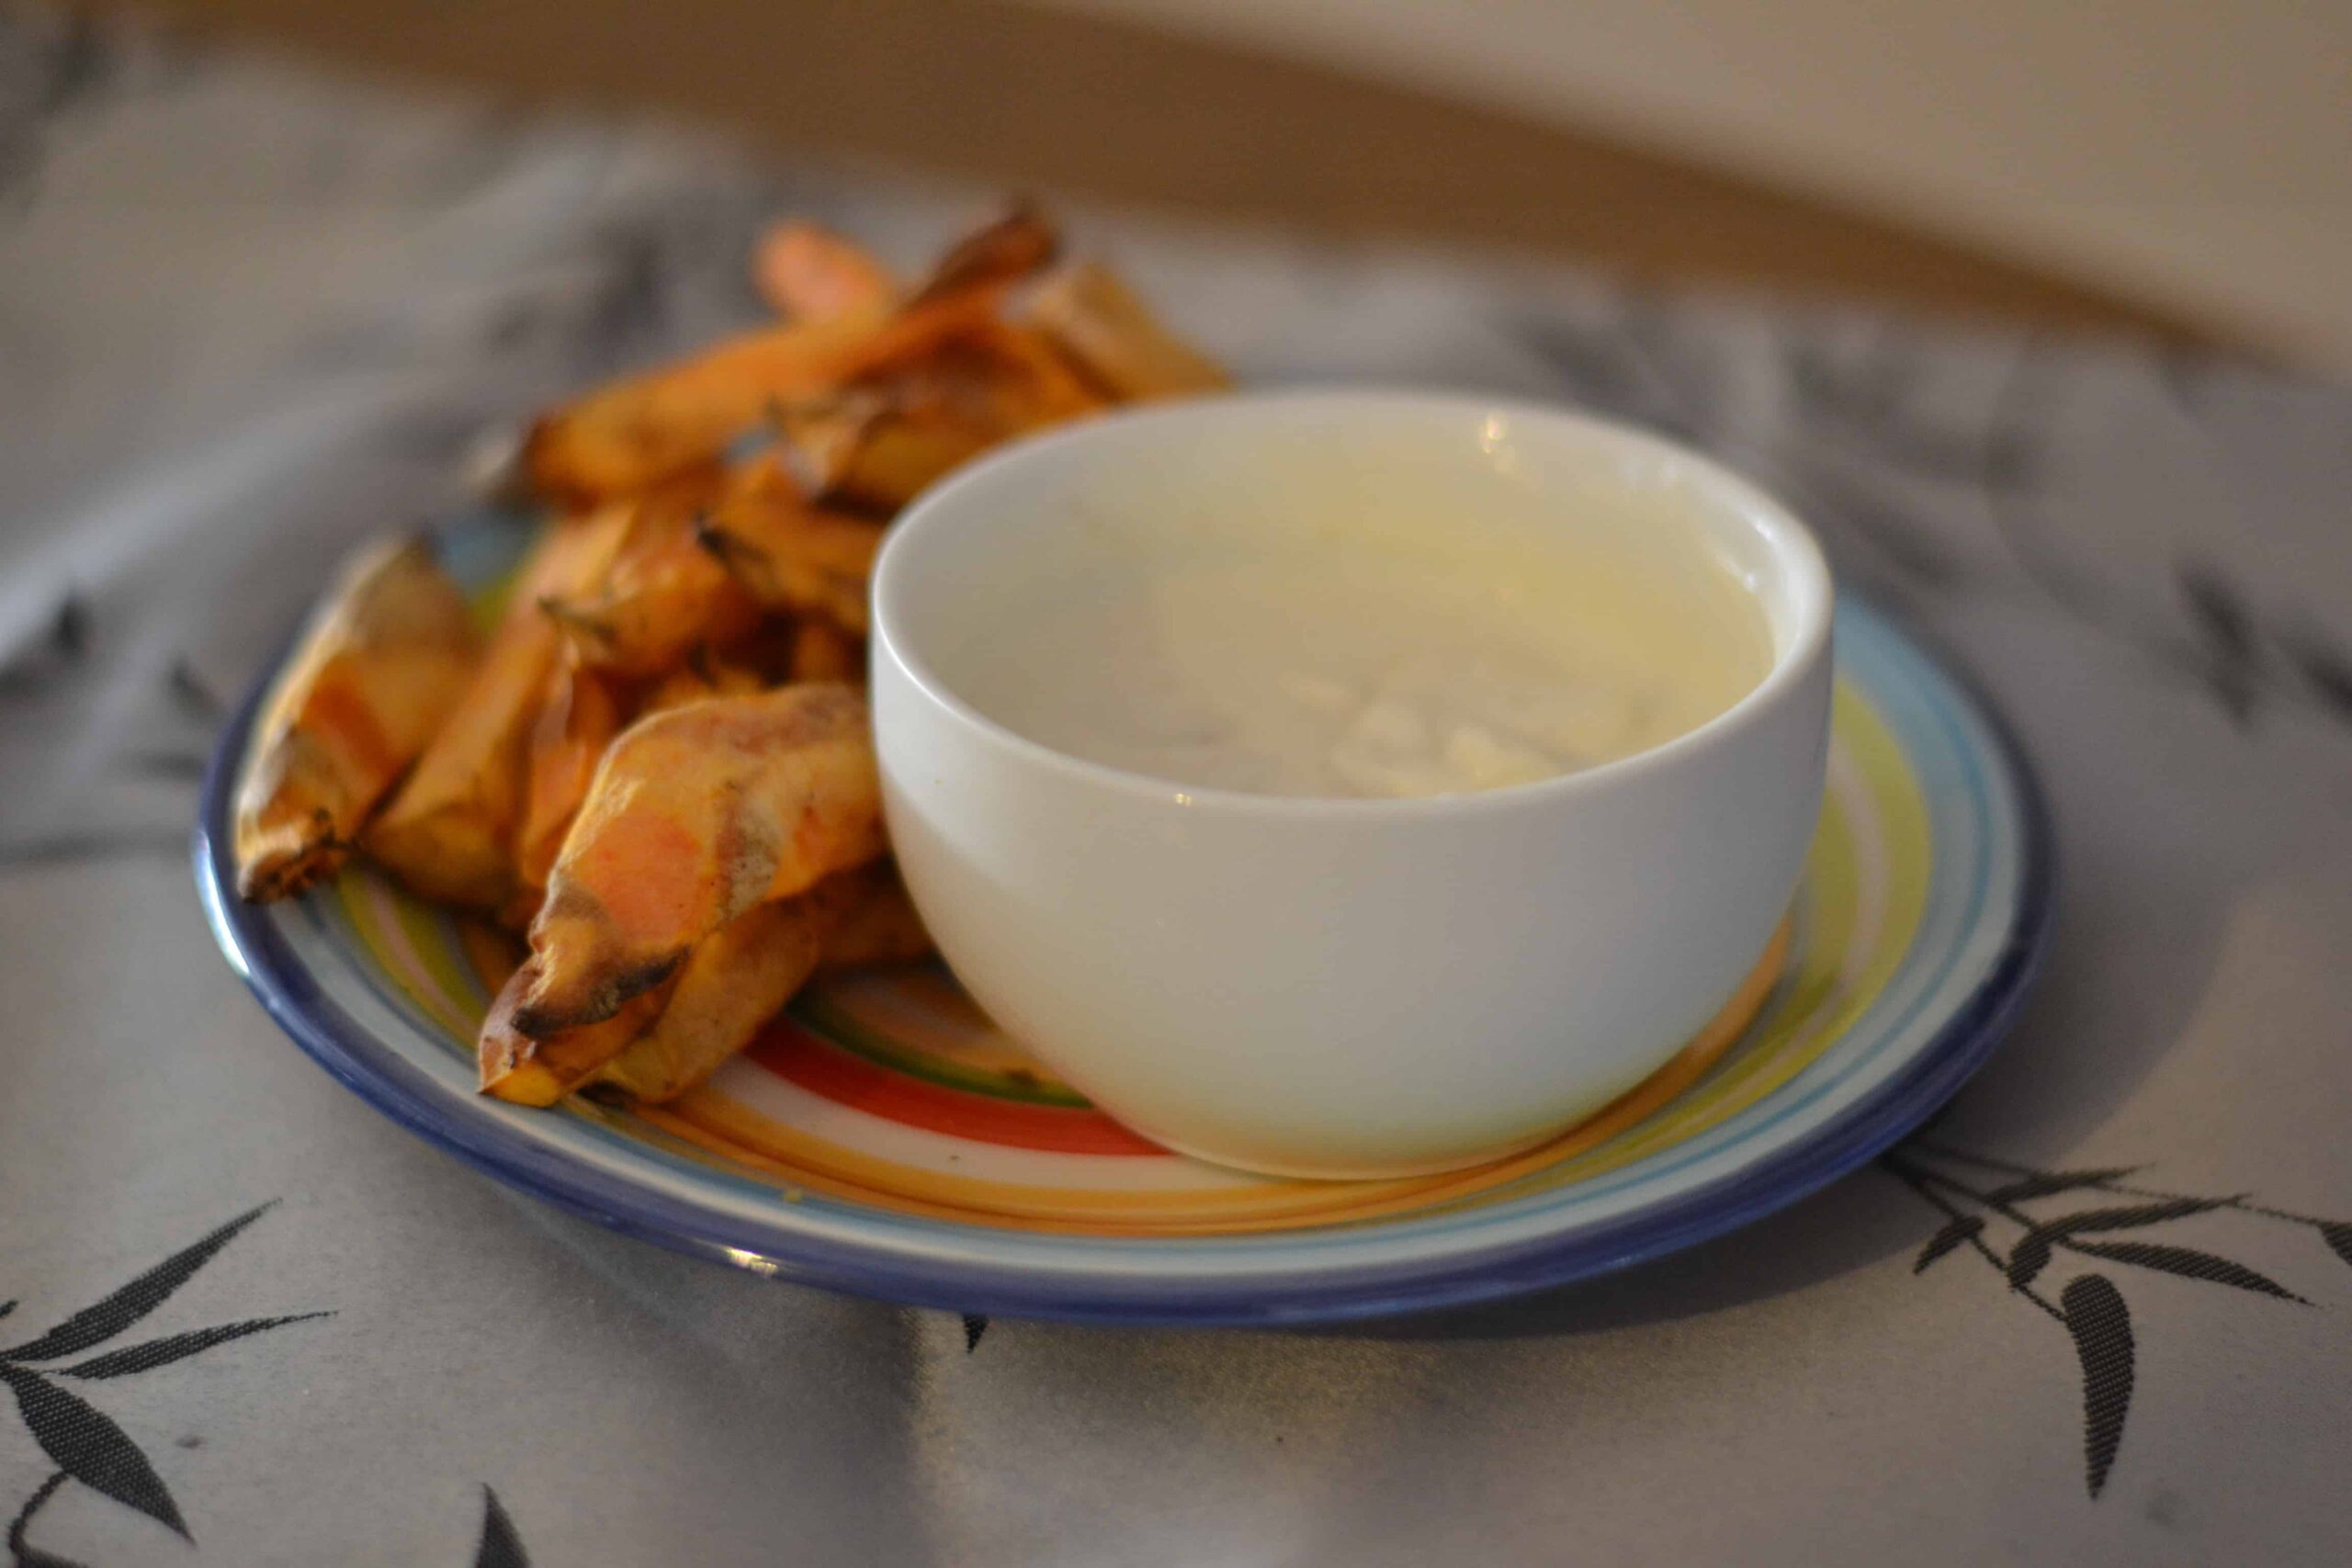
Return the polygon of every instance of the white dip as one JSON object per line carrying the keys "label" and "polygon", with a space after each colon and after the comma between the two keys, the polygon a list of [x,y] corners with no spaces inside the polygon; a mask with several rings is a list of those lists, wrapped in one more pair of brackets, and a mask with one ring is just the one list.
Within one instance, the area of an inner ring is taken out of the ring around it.
{"label": "white dip", "polygon": [[1308,491],[1248,518],[1178,516],[1160,507],[1081,502],[1080,527],[1056,531],[1056,556],[992,572],[985,634],[967,637],[952,665],[957,694],[1008,728],[1056,750],[1178,784],[1303,797],[1422,797],[1523,784],[1651,749],[1718,716],[1757,684],[1771,663],[1770,639],[1759,608],[1696,529],[1662,515],[1635,530],[1554,527],[1542,516],[1457,516],[1408,483],[1340,505]]}

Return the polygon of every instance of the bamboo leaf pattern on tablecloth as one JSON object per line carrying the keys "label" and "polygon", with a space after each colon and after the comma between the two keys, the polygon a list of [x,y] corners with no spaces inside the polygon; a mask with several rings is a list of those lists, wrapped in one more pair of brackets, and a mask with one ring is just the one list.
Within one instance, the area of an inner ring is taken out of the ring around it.
{"label": "bamboo leaf pattern on tablecloth", "polygon": [[2335,1253],[2348,1265],[2352,1265],[2352,1224],[2338,1223],[2322,1223],[2319,1228],[2326,1243]]}
{"label": "bamboo leaf pattern on tablecloth", "polygon": [[474,1568],[529,1568],[529,1560],[518,1533],[494,1489],[484,1485],[484,1514]]}
{"label": "bamboo leaf pattern on tablecloth", "polygon": [[234,1237],[261,1216],[272,1205],[265,1203],[227,1223],[34,1340],[0,1351],[0,1359],[15,1361],[51,1359],[96,1347],[156,1309]]}
{"label": "bamboo leaf pattern on tablecloth", "polygon": [[232,1341],[286,1325],[330,1315],[324,1313],[310,1313],[231,1323],[121,1348],[76,1364],[58,1369],[58,1374],[88,1380],[103,1380],[151,1371]]}
{"label": "bamboo leaf pattern on tablecloth", "polygon": [[233,1341],[331,1314],[311,1313],[241,1320],[119,1347],[69,1365],[34,1367],[96,1349],[158,1308],[273,1205],[266,1202],[220,1226],[44,1333],[0,1352],[0,1382],[10,1391],[26,1428],[57,1471],[29,1495],[8,1527],[6,1542],[15,1568],[75,1568],[71,1560],[29,1543],[26,1534],[36,1515],[69,1480],[156,1521],[187,1540],[194,1539],[176,1500],[143,1449],[110,1416],[55,1380],[64,1378],[97,1382],[152,1371]]}
{"label": "bamboo leaf pattern on tablecloth", "polygon": [[49,1459],[73,1479],[153,1518],[185,1538],[190,1537],[175,1500],[140,1448],[108,1417],[77,1395],[28,1370],[0,1364],[0,1378],[15,1395],[24,1423]]}
{"label": "bamboo leaf pattern on tablecloth", "polygon": [[2256,1270],[2212,1254],[2183,1247],[2138,1241],[2082,1244],[2076,1250],[2102,1258],[2192,1279],[2225,1284],[2261,1294],[2300,1303],[2304,1300]]}
{"label": "bamboo leaf pattern on tablecloth", "polygon": [[[1882,1168],[1944,1217],[1914,1260],[1914,1275],[1965,1247],[2002,1277],[2007,1289],[2066,1328],[2081,1366],[2086,1485],[2090,1497],[2099,1497],[2117,1460],[2134,1388],[2137,1351],[2132,1315],[2120,1288],[2104,1273],[2074,1277],[2054,1302],[2036,1286],[2060,1252],[2217,1284],[2273,1300],[2307,1305],[2303,1298],[2258,1270],[2214,1252],[2128,1235],[2201,1216],[2239,1216],[2314,1230],[2339,1258],[2352,1265],[2352,1224],[2255,1202],[2249,1195],[2199,1196],[2132,1185],[2138,1166],[2045,1171],[1937,1144],[1923,1136],[1881,1157]],[[2084,1196],[2140,1201],[2105,1201],[2057,1214],[2035,1213],[2025,1204]],[[1987,1239],[1996,1224],[2014,1235],[2004,1250]]]}
{"label": "bamboo leaf pattern on tablecloth", "polygon": [[2093,1169],[2034,1174],[1993,1189],[1985,1195],[1989,1203],[2018,1202],[2069,1191],[2102,1189],[2114,1182],[2126,1179],[2135,1174],[2138,1168],[2108,1168]]}
{"label": "bamboo leaf pattern on tablecloth", "polygon": [[2101,1493],[2119,1450],[2134,1384],[2135,1353],[2130,1314],[2120,1292],[2102,1275],[2083,1275],[2069,1283],[2061,1296],[2061,1308],[2081,1367],[2085,1416],[2085,1446],[2087,1492],[2095,1498]]}
{"label": "bamboo leaf pattern on tablecloth", "polygon": [[1920,1273],[1946,1255],[1982,1234],[1985,1223],[1980,1216],[1958,1215],[1950,1220],[1923,1247],[1914,1264],[1914,1274]]}
{"label": "bamboo leaf pattern on tablecloth", "polygon": [[26,1532],[33,1517],[70,1478],[63,1471],[51,1474],[28,1499],[9,1525],[6,1540],[15,1568],[86,1568],[84,1563],[42,1550],[28,1543],[26,1539]]}

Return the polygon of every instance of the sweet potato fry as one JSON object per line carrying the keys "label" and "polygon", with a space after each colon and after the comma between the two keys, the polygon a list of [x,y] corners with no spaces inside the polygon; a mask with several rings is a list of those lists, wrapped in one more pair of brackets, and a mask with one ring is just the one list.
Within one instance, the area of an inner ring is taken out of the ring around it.
{"label": "sweet potato fry", "polygon": [[866,663],[863,641],[820,619],[801,620],[794,628],[789,677],[793,682],[843,682],[863,686],[865,680]]}
{"label": "sweet potato fry", "polygon": [[860,872],[836,874],[798,897],[756,906],[695,945],[680,968],[658,1019],[597,1073],[594,1081],[651,1104],[667,1101],[695,1086],[746,1045],[815,972],[830,933],[866,889]]}
{"label": "sweet potato fry", "polygon": [[954,356],[944,355],[950,376],[957,375],[990,400],[994,420],[1012,431],[1034,430],[1102,411],[1114,400],[1082,377],[1053,342],[1035,327],[990,320],[956,343]]}
{"label": "sweet potato fry", "polygon": [[914,362],[997,315],[1006,289],[1050,263],[1058,251],[1058,233],[1035,209],[1018,207],[954,244],[912,294],[899,303],[880,299],[741,336],[666,367],[616,383],[541,420],[526,439],[520,466],[538,494],[575,505],[634,492],[685,468],[714,460],[773,405],[827,393],[894,367]]}
{"label": "sweet potato fry", "polygon": [[758,621],[758,606],[741,585],[697,541],[697,518],[715,493],[715,478],[671,480],[639,502],[622,546],[600,580],[572,593],[543,596],[540,606],[558,623],[579,660],[589,668],[630,678],[654,678],[674,670],[695,647],[729,642],[748,633]]}
{"label": "sweet potato fry", "polygon": [[375,547],[349,565],[277,685],[258,728],[259,740],[239,791],[234,832],[239,893],[248,900],[264,901],[298,893],[338,868],[371,811],[417,757],[466,688],[479,651],[464,597],[421,539]]}
{"label": "sweet potato fry", "polygon": [[717,697],[645,718],[624,732],[609,748],[550,874],[548,898],[529,933],[538,969],[532,988],[512,1013],[514,1028],[541,1038],[611,1017],[628,999],[668,980],[692,945],[753,905],[799,894],[830,874],[877,859],[885,849],[878,778],[864,698],[851,687],[814,682],[742,697]]}
{"label": "sweet potato fry", "polygon": [[540,1040],[514,1028],[513,1015],[537,979],[536,960],[527,960],[506,980],[484,1020],[478,1037],[478,1068],[481,1091],[516,1104],[550,1106],[625,1050],[659,1015],[667,998],[667,987],[657,987],[630,999],[605,1020]]}
{"label": "sweet potato fry", "polygon": [[959,420],[937,406],[897,407],[879,395],[843,397],[777,411],[775,427],[786,446],[792,472],[806,493],[821,502],[887,513],[901,509],[933,482],[1016,432]]}
{"label": "sweet potato fry", "polygon": [[949,291],[898,310],[873,307],[752,333],[662,368],[614,384],[541,420],[526,439],[521,462],[537,493],[560,502],[589,503],[633,492],[718,457],[732,439],[755,426],[775,402],[824,394],[879,368],[918,357],[996,312],[1000,295],[987,288]]}
{"label": "sweet potato fry", "polygon": [[1230,381],[1220,368],[1166,329],[1117,275],[1100,264],[1082,263],[1068,267],[1040,284],[1029,301],[1029,321],[1114,397],[1122,400],[1141,400],[1193,395],[1225,389]]}
{"label": "sweet potato fry", "polygon": [[901,508],[948,472],[1008,439],[1102,410],[1108,400],[1093,389],[1035,333],[990,320],[919,361],[862,380],[832,395],[777,404],[771,416],[790,471],[804,496],[824,502],[889,514]]}
{"label": "sweet potato fry", "polygon": [[511,897],[517,885],[514,834],[522,814],[526,739],[561,646],[557,628],[538,608],[539,598],[568,590],[596,565],[611,540],[606,526],[549,527],[522,570],[501,622],[472,680],[393,798],[365,831],[368,852],[422,894],[446,901],[494,911]]}
{"label": "sweet potato fry", "polygon": [[585,795],[603,751],[621,728],[621,701],[610,678],[569,656],[555,661],[526,744],[526,786],[515,849],[517,877],[526,888],[543,888],[562,840]]}
{"label": "sweet potato fry", "polygon": [[752,266],[754,285],[769,305],[788,320],[809,321],[890,306],[899,297],[899,285],[887,267],[865,248],[814,221],[789,220],[772,224],[758,240]]}
{"label": "sweet potato fry", "polygon": [[513,931],[526,931],[542,905],[552,863],[586,794],[605,748],[628,721],[710,696],[748,694],[775,684],[753,666],[714,656],[698,645],[673,671],[631,704],[626,685],[568,657],[559,660],[548,702],[540,711],[530,740],[524,817],[516,843],[517,888],[497,913],[501,922]]}
{"label": "sweet potato fry", "polygon": [[765,609],[821,617],[861,637],[868,626],[867,581],[884,531],[880,525],[804,502],[787,482],[770,482],[740,487],[702,520],[696,539]]}
{"label": "sweet potato fry", "polygon": [[931,954],[935,947],[893,864],[888,862],[863,868],[855,875],[854,895],[826,935],[819,967],[829,970],[880,964],[910,962]]}
{"label": "sweet potato fry", "polygon": [[756,669],[698,649],[648,694],[639,715],[639,718],[711,697],[745,695],[763,690],[770,684]]}
{"label": "sweet potato fry", "polygon": [[1051,264],[1060,253],[1059,231],[1038,209],[1025,202],[1016,202],[1001,215],[979,225],[953,244],[936,263],[911,297],[910,305],[919,305],[944,298],[978,291],[994,292],[1034,275]]}

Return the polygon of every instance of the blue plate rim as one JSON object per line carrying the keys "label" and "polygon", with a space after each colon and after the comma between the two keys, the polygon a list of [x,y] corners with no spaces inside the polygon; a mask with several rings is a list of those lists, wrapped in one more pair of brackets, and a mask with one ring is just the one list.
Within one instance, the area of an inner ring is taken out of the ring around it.
{"label": "blue plate rim", "polygon": [[995,1263],[932,1258],[910,1264],[854,1242],[699,1208],[531,1141],[497,1119],[449,1116],[444,1089],[366,1030],[317,986],[273,923],[236,896],[230,825],[237,766],[269,687],[300,632],[292,632],[246,691],[217,742],[204,778],[192,842],[193,871],[208,923],[226,958],[274,1021],[326,1071],[390,1119],[500,1181],[628,1235],[765,1276],[901,1303],[972,1313],[1134,1325],[1279,1325],[1348,1321],[1468,1305],[1621,1269],[1724,1234],[1803,1199],[1875,1156],[1928,1117],[1980,1067],[2009,1027],[2045,956],[2055,898],[2057,861],[2045,795],[2015,734],[1973,678],[1893,617],[1840,592],[1937,672],[1984,730],[2017,806],[2019,883],[2015,915],[1998,953],[1974,988],[1901,1072],[1789,1147],[1663,1201],[1589,1225],[1568,1237],[1541,1236],[1383,1266],[1320,1269],[1295,1277],[1182,1280],[1077,1270],[1034,1273]]}

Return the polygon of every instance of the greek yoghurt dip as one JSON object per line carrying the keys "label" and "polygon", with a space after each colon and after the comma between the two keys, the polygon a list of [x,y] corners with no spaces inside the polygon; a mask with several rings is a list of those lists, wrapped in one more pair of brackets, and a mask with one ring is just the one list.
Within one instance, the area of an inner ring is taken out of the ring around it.
{"label": "greek yoghurt dip", "polygon": [[1287,796],[1408,799],[1528,784],[1652,749],[1720,715],[1759,682],[1771,665],[1771,638],[1751,594],[1698,533],[1662,515],[1633,548],[1518,517],[1456,516],[1410,487],[1340,510],[1310,494],[1245,522],[1087,503],[1095,513],[1061,553],[996,588],[987,642],[958,656],[955,686],[972,705],[1025,738],[1078,757],[1182,785]]}

